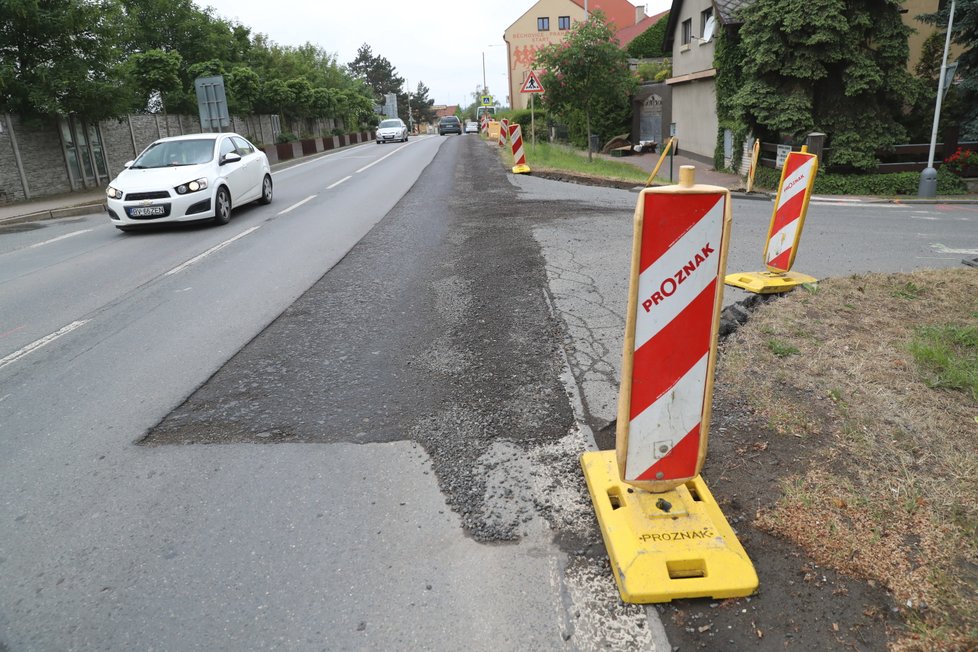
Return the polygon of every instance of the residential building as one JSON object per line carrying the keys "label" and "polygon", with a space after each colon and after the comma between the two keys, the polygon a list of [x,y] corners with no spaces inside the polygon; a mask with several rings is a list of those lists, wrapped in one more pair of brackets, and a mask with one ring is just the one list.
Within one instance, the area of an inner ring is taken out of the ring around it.
{"label": "residential building", "polygon": [[[503,37],[507,45],[508,57],[508,92],[512,109],[526,109],[529,105],[529,96],[520,92],[521,87],[533,65],[537,52],[548,45],[562,42],[570,32],[574,23],[585,19],[584,0],[539,0],[505,30]],[[636,6],[627,0],[588,0],[588,12],[602,11],[610,23],[618,30],[632,27],[646,18],[644,8]],[[640,31],[630,37],[637,36]]]}

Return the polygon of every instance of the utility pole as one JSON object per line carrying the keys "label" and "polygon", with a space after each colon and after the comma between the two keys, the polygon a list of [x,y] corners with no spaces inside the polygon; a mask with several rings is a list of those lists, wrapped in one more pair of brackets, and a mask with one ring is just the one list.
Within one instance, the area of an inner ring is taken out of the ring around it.
{"label": "utility pole", "polygon": [[937,181],[937,172],[934,166],[937,133],[938,129],[947,71],[947,62],[955,11],[955,0],[951,0],[948,24],[939,79],[928,161],[928,166],[921,173],[918,189],[918,197],[925,198],[931,198],[936,197]]}

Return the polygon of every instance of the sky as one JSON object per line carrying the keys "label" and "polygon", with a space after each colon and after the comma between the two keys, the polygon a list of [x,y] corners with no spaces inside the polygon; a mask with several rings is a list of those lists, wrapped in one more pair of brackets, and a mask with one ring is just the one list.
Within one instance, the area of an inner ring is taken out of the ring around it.
{"label": "sky", "polygon": [[[364,3],[356,2],[291,0],[194,0],[200,7],[211,6],[220,17],[238,22],[282,45],[300,45],[310,42],[337,56],[340,64],[352,62],[361,44],[368,43],[374,55],[386,57],[413,91],[421,80],[429,89],[429,97],[437,104],[471,104],[474,91],[483,84],[483,57],[485,80],[491,94],[502,103],[506,102],[507,62],[503,31],[534,4],[536,0],[494,0],[479,10],[479,3],[408,3],[401,0],[376,0]],[[668,10],[671,0],[631,0],[635,6],[646,6],[649,15]]]}

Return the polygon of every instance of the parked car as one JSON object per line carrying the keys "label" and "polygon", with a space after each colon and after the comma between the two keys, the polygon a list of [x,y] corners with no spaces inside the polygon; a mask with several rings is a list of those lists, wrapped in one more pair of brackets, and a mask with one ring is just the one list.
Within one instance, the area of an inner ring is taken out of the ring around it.
{"label": "parked car", "polygon": [[376,132],[376,140],[377,144],[381,144],[385,142],[406,142],[408,139],[408,127],[402,120],[396,118],[392,119],[383,120],[379,125]]}
{"label": "parked car", "polygon": [[455,116],[444,116],[439,120],[438,129],[439,135],[444,135],[447,133],[454,133],[460,135],[462,134],[462,128],[459,119]]}
{"label": "parked car", "polygon": [[225,224],[230,220],[232,208],[254,201],[267,204],[272,201],[273,187],[269,164],[266,155],[242,136],[232,133],[186,135],[160,139],[151,144],[114,179],[107,188],[107,212],[114,225],[121,230],[126,231],[152,224],[211,220],[218,224]]}
{"label": "parked car", "polygon": [[466,134],[471,133],[479,133],[479,126],[477,122],[471,121],[467,121],[465,124],[464,131]]}

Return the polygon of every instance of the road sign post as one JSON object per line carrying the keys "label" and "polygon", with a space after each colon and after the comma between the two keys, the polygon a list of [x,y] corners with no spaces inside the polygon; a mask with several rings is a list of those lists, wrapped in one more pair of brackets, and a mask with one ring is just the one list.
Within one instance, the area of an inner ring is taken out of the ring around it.
{"label": "road sign post", "polygon": [[693,166],[681,166],[679,185],[643,189],[636,207],[615,451],[585,452],[580,459],[622,599],[627,602],[663,602],[686,597],[738,598],[755,592],[758,582],[755,569],[699,474],[706,455],[723,284],[731,221],[730,191],[725,188],[695,184]]}
{"label": "road sign post", "polygon": [[535,94],[543,93],[544,89],[535,70],[530,70],[520,90],[521,93],[526,93],[530,94],[531,124],[531,143],[535,149],[535,122],[534,99]]}

